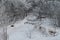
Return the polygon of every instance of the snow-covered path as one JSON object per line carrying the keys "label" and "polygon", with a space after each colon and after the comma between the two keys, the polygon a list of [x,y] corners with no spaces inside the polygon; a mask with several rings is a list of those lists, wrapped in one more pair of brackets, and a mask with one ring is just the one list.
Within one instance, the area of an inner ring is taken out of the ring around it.
{"label": "snow-covered path", "polygon": [[[39,32],[36,30],[32,30],[34,29],[34,25],[28,24],[23,24],[28,20],[25,19],[21,21],[18,21],[18,22],[14,24],[14,27],[10,27],[10,24],[8,28],[7,27],[8,32],[7,30],[8,34],[8,40],[60,40],[60,34],[57,34],[59,35],[54,37],[52,36],[47,36],[47,37],[43,35]],[[58,32],[60,32],[59,30]]]}

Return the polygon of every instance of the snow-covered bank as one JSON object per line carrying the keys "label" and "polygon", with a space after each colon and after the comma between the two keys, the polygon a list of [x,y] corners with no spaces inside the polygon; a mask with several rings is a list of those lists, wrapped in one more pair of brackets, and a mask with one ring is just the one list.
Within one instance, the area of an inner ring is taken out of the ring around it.
{"label": "snow-covered bank", "polygon": [[[55,36],[51,36],[46,32],[50,30],[47,29],[51,29],[50,28],[54,30],[54,28],[53,27],[49,27],[49,25],[52,20],[48,19],[44,19],[44,21],[41,26],[44,26],[42,27],[46,28],[47,31],[43,31],[46,33],[41,33],[41,31],[39,31],[36,29],[37,30],[34,29],[35,25],[29,24],[26,23],[26,24],[23,23],[27,22],[27,18],[23,19],[25,20],[19,21],[13,25],[15,26],[13,27],[12,28],[10,24],[8,28],[7,29],[7,31],[9,36],[8,40],[60,40],[60,33],[59,35],[60,30],[59,32],[60,28],[59,30],[57,29],[56,28],[57,32],[57,35]],[[31,17],[33,18],[29,18],[32,19],[36,17]],[[35,22],[38,23],[38,21]],[[52,25],[51,24],[51,26],[52,26]]]}

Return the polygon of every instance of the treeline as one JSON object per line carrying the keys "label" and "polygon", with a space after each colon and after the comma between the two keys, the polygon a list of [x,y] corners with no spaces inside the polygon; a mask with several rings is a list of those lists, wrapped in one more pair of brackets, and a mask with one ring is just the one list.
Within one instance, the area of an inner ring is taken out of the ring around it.
{"label": "treeline", "polygon": [[[59,12],[60,8],[60,1],[58,0],[26,0],[25,3],[20,2],[22,1],[12,0],[1,0],[0,3],[0,9],[3,9],[3,5],[4,6],[4,10],[2,10],[4,12],[0,12],[0,14],[4,15],[3,18],[4,20],[5,16],[9,22],[18,20],[19,19],[23,19],[28,15],[30,14],[28,13],[32,13],[35,14],[33,15],[38,14],[38,19],[39,19],[46,17],[56,19],[58,22],[58,24],[56,25],[60,26],[60,10]],[[45,17],[43,17],[43,16],[44,16]],[[0,20],[1,20],[1,19],[0,18]]]}

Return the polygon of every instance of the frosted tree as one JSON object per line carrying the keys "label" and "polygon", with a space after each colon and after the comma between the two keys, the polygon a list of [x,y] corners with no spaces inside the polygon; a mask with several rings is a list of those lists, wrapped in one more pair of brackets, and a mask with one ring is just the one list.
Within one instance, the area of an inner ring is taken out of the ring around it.
{"label": "frosted tree", "polygon": [[1,0],[0,3],[0,28],[3,30],[0,30],[1,31],[0,38],[1,36],[0,40],[7,40],[7,34],[8,36],[7,31],[7,26],[13,23],[14,23],[20,19],[24,19],[26,17],[25,8],[24,4],[20,1],[15,0],[17,1],[14,1],[10,0],[12,1],[8,0]]}
{"label": "frosted tree", "polygon": [[[30,9],[29,7],[28,12],[36,12],[34,13],[39,14],[38,19],[49,17],[47,18],[51,18],[57,20],[55,21],[56,23],[54,25],[59,26],[60,24],[60,20],[59,22],[60,19],[60,15],[59,17],[60,13],[59,15],[60,12],[59,13],[60,8],[60,1],[58,0],[27,0],[27,3],[30,4]],[[57,24],[58,25],[56,25],[56,24]],[[58,21],[58,22],[57,22],[57,21]]]}

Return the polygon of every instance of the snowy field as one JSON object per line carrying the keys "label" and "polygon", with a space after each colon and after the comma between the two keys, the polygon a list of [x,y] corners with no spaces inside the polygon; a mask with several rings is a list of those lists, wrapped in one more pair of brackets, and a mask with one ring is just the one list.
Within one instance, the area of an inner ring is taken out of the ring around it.
{"label": "snowy field", "polygon": [[[8,40],[60,40],[60,30],[57,28],[52,27],[52,24],[50,27],[50,25],[53,21],[47,18],[43,19],[44,20],[43,24],[41,20],[42,25],[41,23],[42,29],[43,30],[38,30],[38,28],[34,27],[37,25],[39,26],[36,27],[40,26],[39,25],[38,25],[39,21],[35,21],[35,23],[36,24],[32,24],[34,21],[33,21],[29,23],[27,22],[30,22],[26,19],[31,18],[29,19],[33,20],[37,18],[35,16],[31,17],[33,16],[29,17],[26,17],[24,20],[16,22],[14,25],[14,27],[10,27],[12,26],[10,24],[8,28],[7,27],[8,36]],[[56,31],[56,33],[51,35],[51,34],[48,33],[49,29],[53,31]]]}

